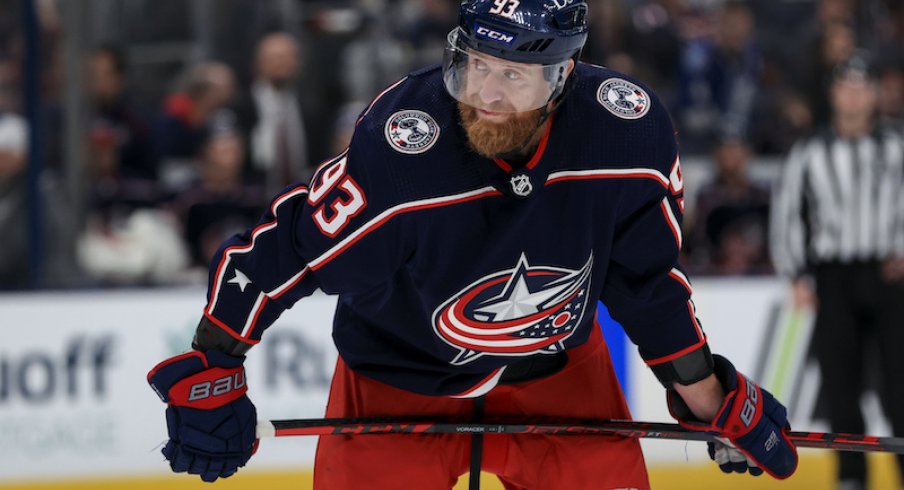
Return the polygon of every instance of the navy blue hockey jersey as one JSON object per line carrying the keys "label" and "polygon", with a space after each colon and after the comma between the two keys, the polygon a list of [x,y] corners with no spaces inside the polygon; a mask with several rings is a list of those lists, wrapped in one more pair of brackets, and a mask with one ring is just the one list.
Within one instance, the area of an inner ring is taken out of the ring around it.
{"label": "navy blue hockey jersey", "polygon": [[690,285],[677,263],[681,242],[682,182],[673,129],[666,110],[652,92],[639,83],[602,67],[578,64],[574,87],[555,115],[533,158],[520,168],[482,157],[469,150],[454,101],[445,91],[439,66],[414,72],[382,93],[360,117],[349,149],[319,167],[309,186],[297,185],[276,198],[257,227],[224,243],[211,268],[207,317],[236,338],[254,344],[286,308],[318,288],[339,296],[332,335],[342,358],[356,372],[406,390],[431,395],[470,396],[484,393],[495,384],[506,365],[526,356],[556,353],[585,343],[593,326],[599,298],[652,365],[701,348],[706,340],[695,318]]}

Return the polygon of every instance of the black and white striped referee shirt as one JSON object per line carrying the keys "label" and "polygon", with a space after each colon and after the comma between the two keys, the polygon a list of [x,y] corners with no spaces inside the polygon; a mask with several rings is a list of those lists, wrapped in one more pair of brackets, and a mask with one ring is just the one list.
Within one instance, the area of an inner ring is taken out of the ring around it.
{"label": "black and white striped referee shirt", "polygon": [[904,255],[904,144],[901,132],[888,128],[875,129],[870,135],[854,139],[840,138],[830,130],[800,142],[791,151],[785,164],[784,173],[774,200],[771,218],[771,246],[774,265],[779,272],[792,277],[801,274],[809,266],[828,262],[847,263],[866,260],[879,260],[896,255]]}

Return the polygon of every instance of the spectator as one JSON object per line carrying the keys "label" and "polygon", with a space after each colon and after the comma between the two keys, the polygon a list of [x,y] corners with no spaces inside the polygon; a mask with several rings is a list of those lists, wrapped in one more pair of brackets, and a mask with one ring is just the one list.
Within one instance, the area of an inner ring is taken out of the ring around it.
{"label": "spectator", "polygon": [[29,233],[30,206],[26,176],[27,163],[26,158],[28,125],[23,118],[13,113],[0,111],[0,226],[4,231],[3,252],[0,256],[0,289],[20,289],[35,286],[60,286],[68,284],[77,276],[70,248],[71,222],[64,215],[66,207],[61,197],[63,193],[46,183],[40,189],[42,201],[40,208],[43,215],[41,244],[43,248],[43,276],[32,277],[28,258],[35,252]]}
{"label": "spectator", "polygon": [[[904,435],[904,386],[899,379],[904,367],[898,348],[904,343],[904,301],[904,208],[900,192],[904,184],[904,140],[898,130],[877,126],[877,86],[862,57],[855,57],[836,69],[830,87],[831,125],[819,134],[799,142],[790,153],[773,212],[773,259],[778,269],[792,281],[796,304],[812,306],[811,279],[815,281],[816,317],[812,340],[820,371],[832,431],[862,433],[866,427],[860,409],[860,396],[864,388],[864,360],[873,356],[879,360],[885,396],[880,398],[895,434]],[[839,454],[838,489],[859,490],[866,488],[866,461],[862,453]],[[879,352],[866,349],[868,339],[875,336]],[[898,455],[899,469],[904,456]]]}
{"label": "spectator", "polygon": [[756,103],[758,108],[754,113],[750,131],[750,137],[752,148],[756,154],[765,155],[785,155],[795,143],[812,132],[814,123],[812,112],[806,98],[786,86],[780,85],[761,92]]}
{"label": "spectator", "polygon": [[296,85],[300,71],[300,54],[298,42],[289,34],[279,32],[266,35],[258,42],[254,62],[254,78],[248,93],[244,94],[240,109],[241,124],[249,131],[249,147],[251,170],[254,180],[263,184],[266,196],[277,191],[296,181],[307,182],[313,173],[308,156],[308,140],[301,107],[298,98]]}
{"label": "spectator", "polygon": [[180,188],[192,180],[193,165],[192,160],[199,150],[204,141],[206,128],[214,118],[235,118],[230,108],[234,102],[236,90],[233,72],[227,65],[216,62],[206,62],[192,68],[182,89],[166,98],[162,114],[157,119],[154,130],[155,155],[159,159],[161,183],[169,190]]}
{"label": "spectator", "polygon": [[588,42],[582,54],[583,60],[611,68],[639,78],[652,78],[653,74],[647,71],[643,73],[638,72],[641,66],[632,54],[635,35],[624,4],[622,0],[598,0],[592,13]]}
{"label": "spectator", "polygon": [[18,75],[18,71],[15,63],[10,59],[4,58],[0,54],[0,111],[16,112],[17,113],[21,112],[21,104],[19,100],[20,90],[18,89],[20,82]]}
{"label": "spectator", "polygon": [[7,112],[0,112],[0,224],[6,232],[7,238],[4,242],[4,253],[0,255],[0,289],[23,288],[30,285],[29,261],[24,258],[29,256],[28,230],[27,192],[25,183],[27,124],[20,116]]}
{"label": "spectator", "polygon": [[[405,56],[405,71],[434,63],[436,59],[441,59],[450,25],[454,22],[457,14],[454,3],[446,0],[406,0],[401,3],[400,12],[408,15],[400,29],[399,36],[406,50]],[[387,73],[384,77],[392,80],[385,80],[384,87],[404,75],[401,73]],[[357,94],[357,98],[371,99],[377,92]],[[384,14],[384,20],[394,20],[387,18]],[[376,90],[382,90],[381,86]]]}
{"label": "spectator", "polygon": [[129,103],[125,88],[127,63],[122,54],[117,48],[106,46],[94,50],[89,61],[89,69],[88,94],[93,114],[88,127],[88,155],[86,162],[93,175],[108,178],[141,179],[152,180],[156,179],[156,170],[150,153],[149,136],[149,129],[145,121]]}
{"label": "spectator", "polygon": [[389,7],[385,0],[371,2],[362,1],[367,18],[363,23],[363,27],[342,52],[343,87],[346,101],[353,103],[368,103],[383,90],[406,74],[418,58],[441,56],[448,28],[438,31],[439,27],[429,18],[440,14],[438,3],[428,0],[424,2],[405,2],[411,9],[401,8],[399,13],[404,13],[402,27],[398,37],[393,35],[390,18],[386,11]]}
{"label": "spectator", "polygon": [[243,180],[245,149],[241,135],[233,127],[221,126],[212,129],[200,152],[198,160],[198,180],[176,197],[174,207],[176,215],[180,218],[183,236],[188,246],[193,266],[207,267],[218,246],[231,235],[253,226],[262,214],[266,206],[261,189],[250,186]]}
{"label": "spectator", "polygon": [[[811,3],[809,21],[798,26],[799,34],[795,43],[803,48],[795,53],[797,62],[817,61],[820,57],[810,58],[806,57],[819,53],[827,30],[838,24],[843,24],[850,27],[855,46],[857,45],[860,10],[853,0],[816,0]],[[836,65],[828,65],[829,70]],[[846,58],[841,58],[838,62],[842,61]],[[811,64],[803,67],[808,68]]]}
{"label": "spectator", "polygon": [[724,136],[747,138],[759,84],[762,62],[760,50],[755,38],[755,21],[747,5],[738,1],[726,1],[717,11],[717,28],[713,33],[687,40],[682,57],[676,112],[683,151],[698,152],[707,150],[714,141]]}
{"label": "spectator", "polygon": [[637,56],[639,62],[644,63],[638,70],[652,75],[648,84],[657,89],[662,99],[671,101],[675,85],[685,38],[689,35],[696,36],[701,27],[696,13],[691,7],[688,0],[653,0],[633,10],[631,18],[632,28],[636,34],[636,49],[644,56]]}
{"label": "spectator", "polygon": [[885,58],[900,58],[904,44],[904,3],[899,0],[893,0],[891,1],[883,2],[885,9],[881,12],[882,16],[877,19],[875,30],[877,35],[876,48],[874,51]]}
{"label": "spectator", "polygon": [[823,25],[818,35],[810,44],[807,51],[798,56],[798,70],[802,70],[797,79],[796,88],[799,93],[805,94],[813,115],[815,125],[820,126],[828,125],[830,116],[829,99],[829,87],[832,82],[832,74],[834,67],[851,57],[857,48],[856,34],[852,26],[845,20],[838,20]]}
{"label": "spectator", "polygon": [[882,102],[879,106],[879,120],[884,124],[896,126],[904,130],[904,67],[901,63],[889,62],[878,72],[878,82],[879,98]]}
{"label": "spectator", "polygon": [[698,194],[689,223],[686,244],[690,267],[706,274],[731,275],[763,274],[771,271],[768,254],[767,231],[769,207],[769,190],[751,180],[748,171],[750,152],[748,145],[741,140],[729,139],[721,142],[713,151],[714,175],[713,180],[702,187]]}

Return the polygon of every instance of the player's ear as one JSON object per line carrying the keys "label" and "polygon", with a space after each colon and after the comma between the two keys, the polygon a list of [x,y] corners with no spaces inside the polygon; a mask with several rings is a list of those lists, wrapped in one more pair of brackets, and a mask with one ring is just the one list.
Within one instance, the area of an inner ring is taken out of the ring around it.
{"label": "player's ear", "polygon": [[574,58],[572,58],[568,60],[568,64],[565,68],[565,77],[566,79],[570,76],[574,69],[576,65]]}

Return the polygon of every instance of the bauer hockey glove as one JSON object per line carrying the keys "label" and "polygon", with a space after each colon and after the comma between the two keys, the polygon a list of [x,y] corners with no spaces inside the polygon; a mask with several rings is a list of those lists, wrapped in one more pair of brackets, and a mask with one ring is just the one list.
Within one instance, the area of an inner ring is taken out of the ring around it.
{"label": "bauer hockey glove", "polygon": [[786,433],[790,429],[786,408],[767,391],[736,371],[733,365],[722,356],[713,355],[715,374],[727,394],[714,420],[709,425],[697,420],[676,391],[668,389],[667,396],[670,413],[683,427],[694,430],[705,431],[717,436],[717,441],[708,443],[709,456],[719,464],[721,470],[726,473],[736,472],[743,473],[749,471],[752,476],[759,476],[764,471],[781,480],[790,477],[797,468],[798,459],[795,446],[788,440]]}
{"label": "bauer hockey glove", "polygon": [[161,362],[148,373],[148,382],[164,402],[168,404],[166,415],[169,439],[162,451],[173,471],[200,475],[202,480],[210,482],[233,475],[240,467],[244,466],[257,449],[255,407],[246,395],[245,373],[242,364],[244,357],[234,357],[218,351],[193,351]]}

